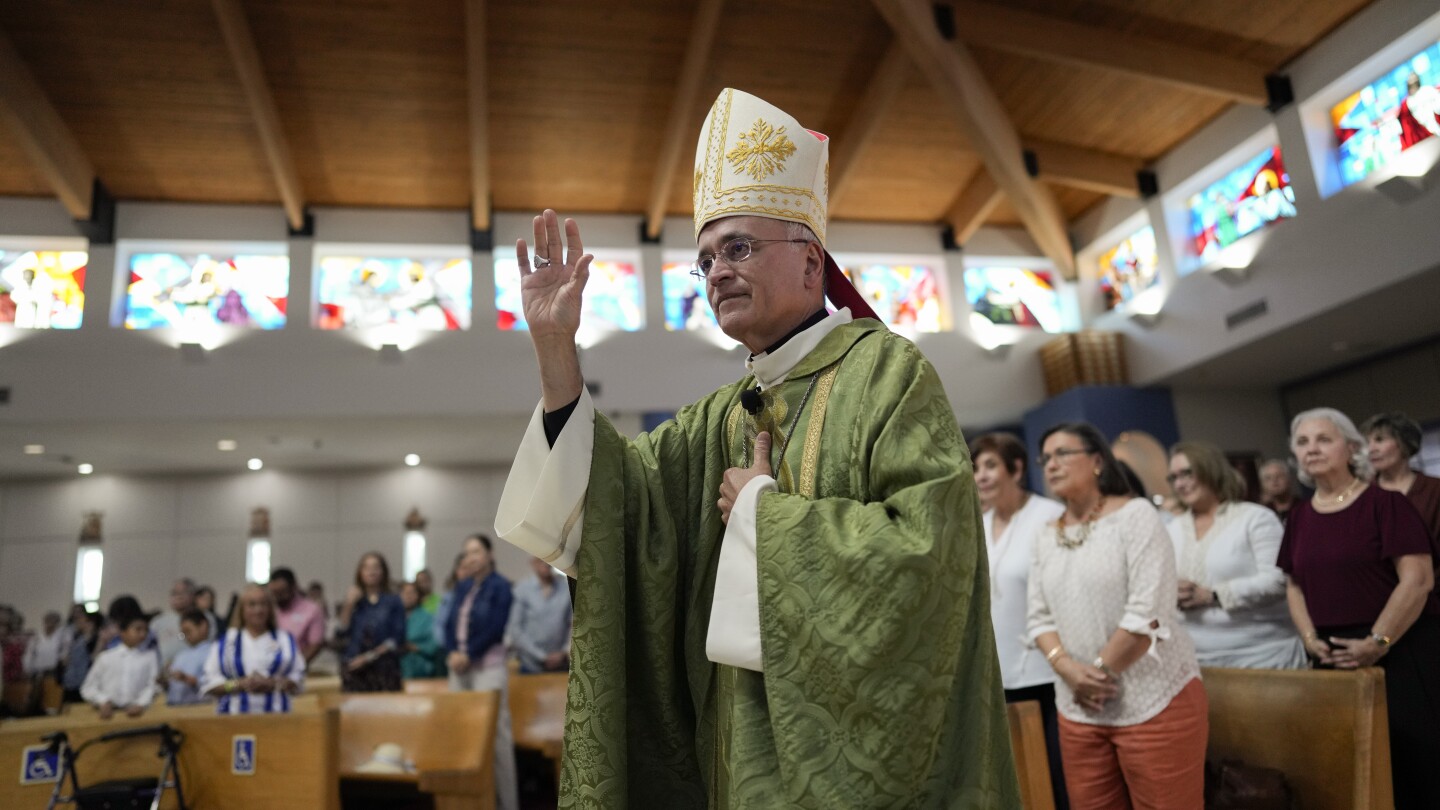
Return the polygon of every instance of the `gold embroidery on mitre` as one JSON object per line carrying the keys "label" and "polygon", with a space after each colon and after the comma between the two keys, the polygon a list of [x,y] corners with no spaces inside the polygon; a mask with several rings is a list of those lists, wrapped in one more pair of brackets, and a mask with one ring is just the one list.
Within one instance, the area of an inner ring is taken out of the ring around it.
{"label": "gold embroidery on mitre", "polygon": [[796,152],[796,146],[786,135],[786,127],[782,126],[777,129],[758,117],[748,133],[740,133],[740,141],[725,155],[736,171],[747,174],[757,181],[762,181],[770,175],[783,171],[785,160]]}

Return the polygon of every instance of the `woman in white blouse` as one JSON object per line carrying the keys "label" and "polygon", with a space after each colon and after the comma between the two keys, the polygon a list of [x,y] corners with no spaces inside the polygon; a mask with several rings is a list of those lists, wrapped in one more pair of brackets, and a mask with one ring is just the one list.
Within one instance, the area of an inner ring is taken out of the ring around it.
{"label": "woman in white blouse", "polygon": [[983,509],[983,521],[990,572],[990,605],[1006,703],[1037,701],[1040,706],[1047,747],[1056,810],[1069,808],[1061,764],[1053,671],[1026,635],[1027,585],[1033,544],[1064,511],[1063,504],[1030,492],[1026,487],[1025,446],[1013,434],[997,432],[981,435],[970,444],[977,490]]}
{"label": "woman in white blouse", "polygon": [[269,590],[252,583],[243,590],[229,630],[219,637],[206,663],[200,686],[201,693],[218,698],[217,711],[221,714],[287,713],[291,710],[291,697],[303,687],[305,661],[292,634],[276,626],[274,603]]}
{"label": "woman in white blouse", "polygon": [[1195,646],[1198,661],[1205,666],[1272,669],[1296,669],[1308,666],[1304,646],[1287,609],[1285,575],[1275,563],[1284,531],[1277,514],[1265,507],[1244,501],[1241,485],[1220,448],[1204,442],[1181,442],[1171,449],[1168,482],[1187,511],[1168,525],[1176,556],[1178,583],[1178,604]]}
{"label": "woman in white blouse", "polygon": [[1040,463],[1051,491],[1065,503],[1066,511],[1037,542],[1033,550],[1028,592],[1028,634],[1058,675],[1056,691],[1064,772],[1071,805],[1076,808],[1164,808],[1168,810],[1199,810],[1203,807],[1205,750],[1208,734],[1208,705],[1191,639],[1176,619],[1174,597],[1177,590],[1173,546],[1153,506],[1132,495],[1103,436],[1089,424],[1069,423],[1053,427],[1042,437]]}

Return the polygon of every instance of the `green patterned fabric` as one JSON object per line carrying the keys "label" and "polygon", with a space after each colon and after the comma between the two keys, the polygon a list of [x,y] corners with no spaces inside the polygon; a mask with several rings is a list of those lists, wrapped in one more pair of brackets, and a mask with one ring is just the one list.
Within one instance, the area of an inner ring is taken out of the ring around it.
{"label": "green patterned fabric", "polygon": [[[589,808],[1007,808],[1020,806],[988,607],[988,570],[970,460],[939,378],[914,345],[868,319],[837,328],[765,397],[765,408],[755,421],[739,407],[739,394],[753,379],[739,381],[680,411],[674,419],[631,442],[598,413],[577,574],[573,648],[560,805]],[[791,437],[776,474],[781,491],[761,496],[756,521],[764,674],[711,663],[704,650],[724,525],[716,502],[723,472],[748,458],[756,430],[772,430],[774,453]]]}

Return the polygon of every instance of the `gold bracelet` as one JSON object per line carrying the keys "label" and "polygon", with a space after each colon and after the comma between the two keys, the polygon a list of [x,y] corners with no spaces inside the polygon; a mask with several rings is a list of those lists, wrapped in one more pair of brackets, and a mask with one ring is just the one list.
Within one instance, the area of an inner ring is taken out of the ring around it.
{"label": "gold bracelet", "polygon": [[1058,657],[1065,654],[1065,651],[1062,644],[1057,644],[1046,656],[1047,663],[1053,666]]}

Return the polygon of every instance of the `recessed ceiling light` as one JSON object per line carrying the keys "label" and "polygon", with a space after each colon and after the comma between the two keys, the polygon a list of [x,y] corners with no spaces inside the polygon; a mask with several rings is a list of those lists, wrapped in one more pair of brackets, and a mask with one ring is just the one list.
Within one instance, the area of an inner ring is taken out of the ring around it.
{"label": "recessed ceiling light", "polygon": [[262,469],[263,465],[263,461],[259,458],[252,458],[247,461],[247,466],[250,470],[255,471]]}
{"label": "recessed ceiling light", "polygon": [[24,446],[23,452],[27,455],[42,455],[45,451],[45,447],[41,444],[28,444]]}
{"label": "recessed ceiling light", "polygon": [[232,439],[222,439],[217,442],[217,449],[221,451],[233,451],[237,449],[237,442]]}
{"label": "recessed ceiling light", "polygon": [[405,456],[404,461],[407,466],[415,466],[419,465],[421,459],[417,454],[411,453]]}
{"label": "recessed ceiling light", "polygon": [[93,465],[88,463],[80,463],[77,468],[78,473],[82,475],[88,475],[93,473],[94,469]]}

